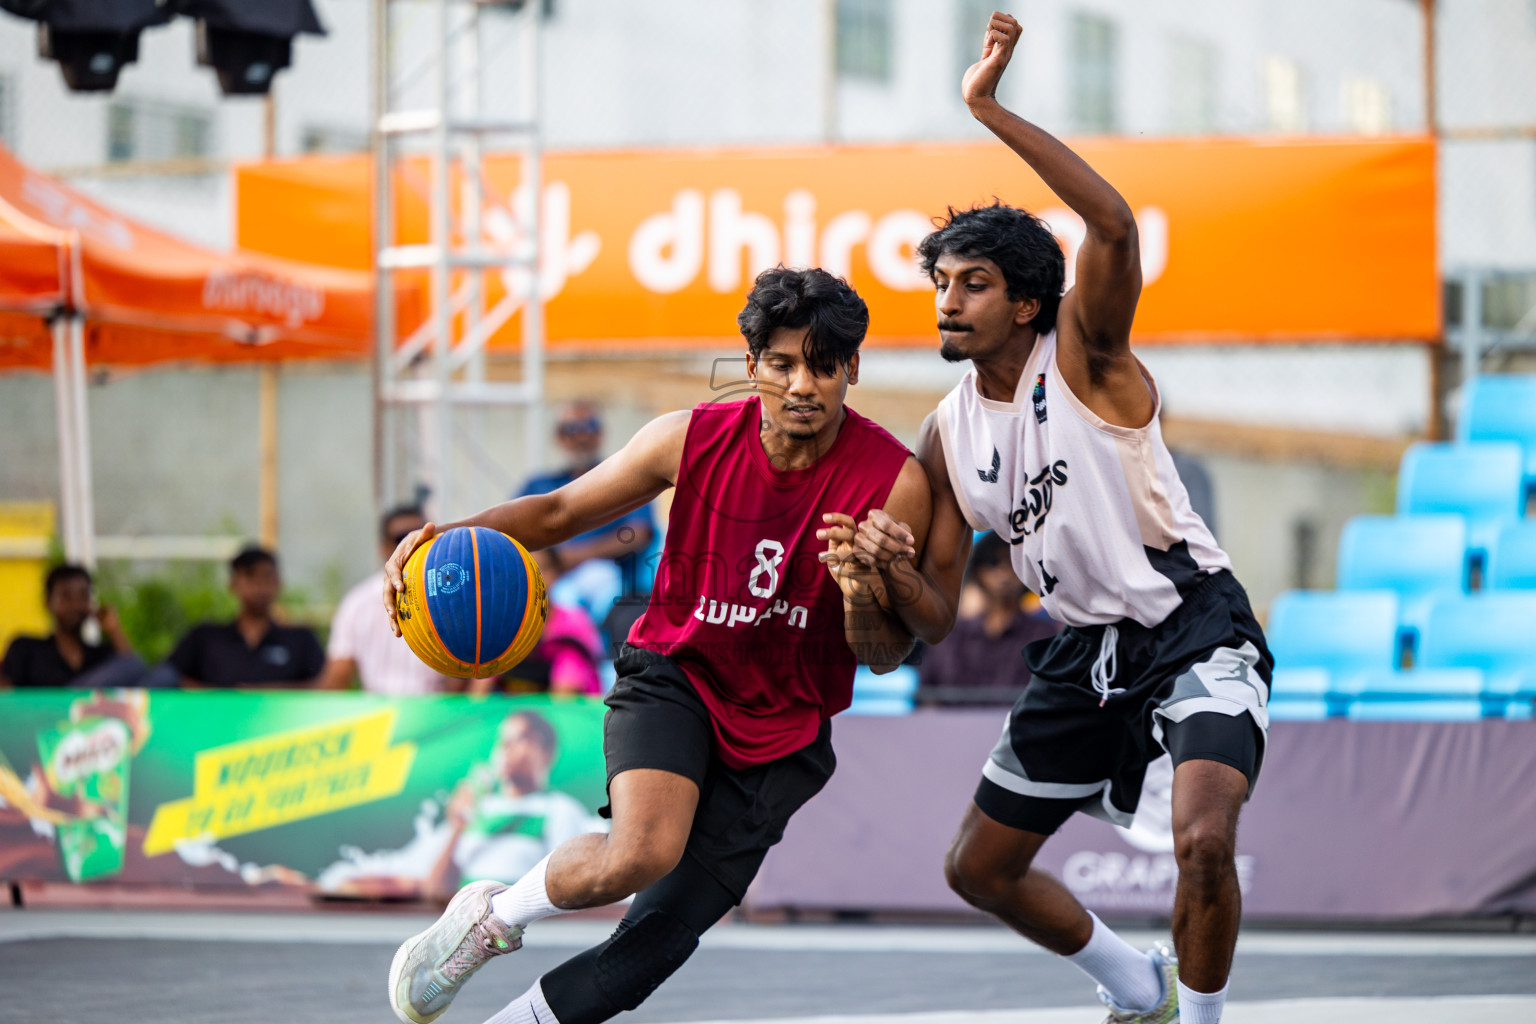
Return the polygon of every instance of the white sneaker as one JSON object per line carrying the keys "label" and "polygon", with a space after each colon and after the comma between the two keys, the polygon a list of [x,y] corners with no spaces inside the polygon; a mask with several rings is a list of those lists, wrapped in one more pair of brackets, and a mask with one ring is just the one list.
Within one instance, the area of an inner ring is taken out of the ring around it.
{"label": "white sneaker", "polygon": [[522,928],[504,924],[491,910],[491,898],[507,887],[499,882],[485,881],[467,885],[454,896],[439,919],[430,927],[401,944],[393,960],[387,984],[390,1006],[401,1024],[431,1024],[447,1010],[461,985],[490,958],[517,950],[521,945]]}
{"label": "white sneaker", "polygon": [[1159,1003],[1151,1009],[1137,1012],[1124,1010],[1115,1006],[1107,990],[1101,985],[1097,990],[1100,1000],[1111,1011],[1103,1024],[1177,1024],[1179,1017],[1177,990],[1178,964],[1173,952],[1166,946],[1159,944],[1148,951],[1148,955],[1158,968],[1163,982],[1163,996]]}

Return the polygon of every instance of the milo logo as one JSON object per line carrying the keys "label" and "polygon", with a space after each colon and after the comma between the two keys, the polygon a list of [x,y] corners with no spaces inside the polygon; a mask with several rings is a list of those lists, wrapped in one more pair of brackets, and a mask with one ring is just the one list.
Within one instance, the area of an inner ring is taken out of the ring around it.
{"label": "milo logo", "polygon": [[50,763],[51,777],[62,785],[75,783],[83,779],[113,770],[127,758],[129,751],[129,734],[124,723],[115,719],[103,721],[90,728],[74,730],[64,735],[54,750]]}

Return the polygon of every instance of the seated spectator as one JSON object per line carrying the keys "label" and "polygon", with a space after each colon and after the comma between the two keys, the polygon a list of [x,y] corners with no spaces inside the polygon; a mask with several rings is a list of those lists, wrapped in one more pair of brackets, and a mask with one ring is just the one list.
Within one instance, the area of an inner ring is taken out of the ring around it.
{"label": "seated spectator", "polygon": [[[602,620],[618,597],[645,593],[650,588],[641,564],[657,533],[650,506],[643,506],[611,523],[580,535],[547,551],[561,579],[550,596],[564,605],[581,604],[595,620]],[[586,399],[569,402],[560,412],[556,426],[556,441],[568,459],[565,469],[529,478],[517,496],[547,493],[567,484],[596,466],[601,459],[603,426],[598,405]]]}
{"label": "seated spectator", "polygon": [[1012,704],[1031,679],[1023,654],[1025,644],[1054,635],[1061,627],[1044,613],[1036,596],[1028,592],[1011,567],[1009,545],[990,531],[977,540],[968,568],[968,583],[973,582],[985,601],[977,615],[959,619],[948,637],[925,651],[919,671],[919,704],[967,705]]}
{"label": "seated spectator", "polygon": [[[45,602],[54,630],[48,638],[18,637],[11,642],[0,664],[0,687],[104,687],[132,685],[145,671],[123,632],[116,615],[110,608],[94,605],[91,575],[83,566],[68,564],[51,569],[45,580]],[[105,642],[92,644],[85,637],[86,623],[94,614]]]}
{"label": "seated spectator", "polygon": [[[418,695],[462,690],[463,681],[438,674],[412,652],[403,639],[395,636],[379,602],[384,575],[382,569],[350,588],[338,607],[331,624],[326,663],[320,682],[321,689],[346,689],[355,675],[364,691],[400,695]],[[387,560],[406,534],[423,526],[426,521],[420,506],[409,505],[390,509],[381,520],[380,564]]]}
{"label": "seated spectator", "polygon": [[313,631],[305,627],[282,626],[273,621],[272,610],[282,586],[275,554],[258,546],[248,546],[231,560],[229,587],[241,606],[235,620],[227,624],[204,623],[193,628],[179,643],[167,661],[180,675],[183,687],[306,687],[312,685],[324,667],[325,655]]}

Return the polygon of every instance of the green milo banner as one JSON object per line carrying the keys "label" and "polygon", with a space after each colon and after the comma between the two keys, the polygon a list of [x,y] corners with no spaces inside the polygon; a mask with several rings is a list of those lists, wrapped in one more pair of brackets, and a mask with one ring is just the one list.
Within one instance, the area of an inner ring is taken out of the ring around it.
{"label": "green milo banner", "polygon": [[480,877],[513,881],[567,837],[607,828],[597,809],[605,801],[601,703],[595,700],[520,696],[396,698],[354,693],[35,690],[0,694],[0,879],[229,887],[286,886],[338,897],[399,898],[445,893]]}

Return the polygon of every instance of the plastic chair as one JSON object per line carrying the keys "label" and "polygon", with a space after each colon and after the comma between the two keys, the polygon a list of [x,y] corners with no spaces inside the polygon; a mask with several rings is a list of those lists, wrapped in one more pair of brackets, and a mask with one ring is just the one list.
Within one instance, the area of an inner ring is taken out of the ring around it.
{"label": "plastic chair", "polygon": [[1427,668],[1474,668],[1486,674],[1484,693],[1485,710],[1493,714],[1503,714],[1511,700],[1531,690],[1536,679],[1536,592],[1508,591],[1486,591],[1470,596],[1434,598],[1431,602],[1417,662]]}
{"label": "plastic chair", "polygon": [[1428,597],[1436,593],[1459,593],[1467,590],[1467,524],[1462,515],[1422,515],[1418,516],[1358,516],[1348,520],[1341,535],[1338,556],[1338,587],[1343,590],[1386,589],[1396,590],[1402,597],[1401,622],[1416,631],[1422,628]]}
{"label": "plastic chair", "polygon": [[1326,669],[1305,667],[1274,670],[1267,709],[1271,720],[1312,721],[1327,718],[1334,712],[1329,700],[1331,677]]}
{"label": "plastic chair", "polygon": [[1484,586],[1492,590],[1519,589],[1536,590],[1536,520],[1505,525],[1499,532],[1488,554]]}
{"label": "plastic chair", "polygon": [[1399,515],[1465,514],[1469,528],[1469,548],[1479,556],[1487,552],[1502,525],[1522,517],[1525,504],[1523,449],[1514,442],[1477,442],[1463,444],[1415,443],[1403,455],[1398,481],[1397,510]]}
{"label": "plastic chair", "polygon": [[1389,671],[1369,670],[1352,677],[1349,684],[1352,691],[1347,713],[1352,720],[1466,721],[1484,717],[1489,711],[1481,697],[1485,688],[1485,674],[1474,668],[1417,668]]}
{"label": "plastic chair", "polygon": [[1536,485],[1536,375],[1479,375],[1469,382],[1463,394],[1462,412],[1458,419],[1456,436],[1458,441],[1468,442],[1489,441],[1511,441],[1521,444],[1524,454],[1523,472],[1527,488]]}
{"label": "plastic chair", "polygon": [[917,669],[908,665],[901,665],[889,673],[878,675],[862,664],[855,673],[852,704],[844,714],[865,715],[902,715],[912,712],[914,705],[914,695],[918,687],[919,677]]}
{"label": "plastic chair", "polygon": [[1335,683],[1345,676],[1369,669],[1392,669],[1398,664],[1398,629],[1399,597],[1394,591],[1289,591],[1278,595],[1271,606],[1266,636],[1278,670],[1309,668],[1327,670]]}

